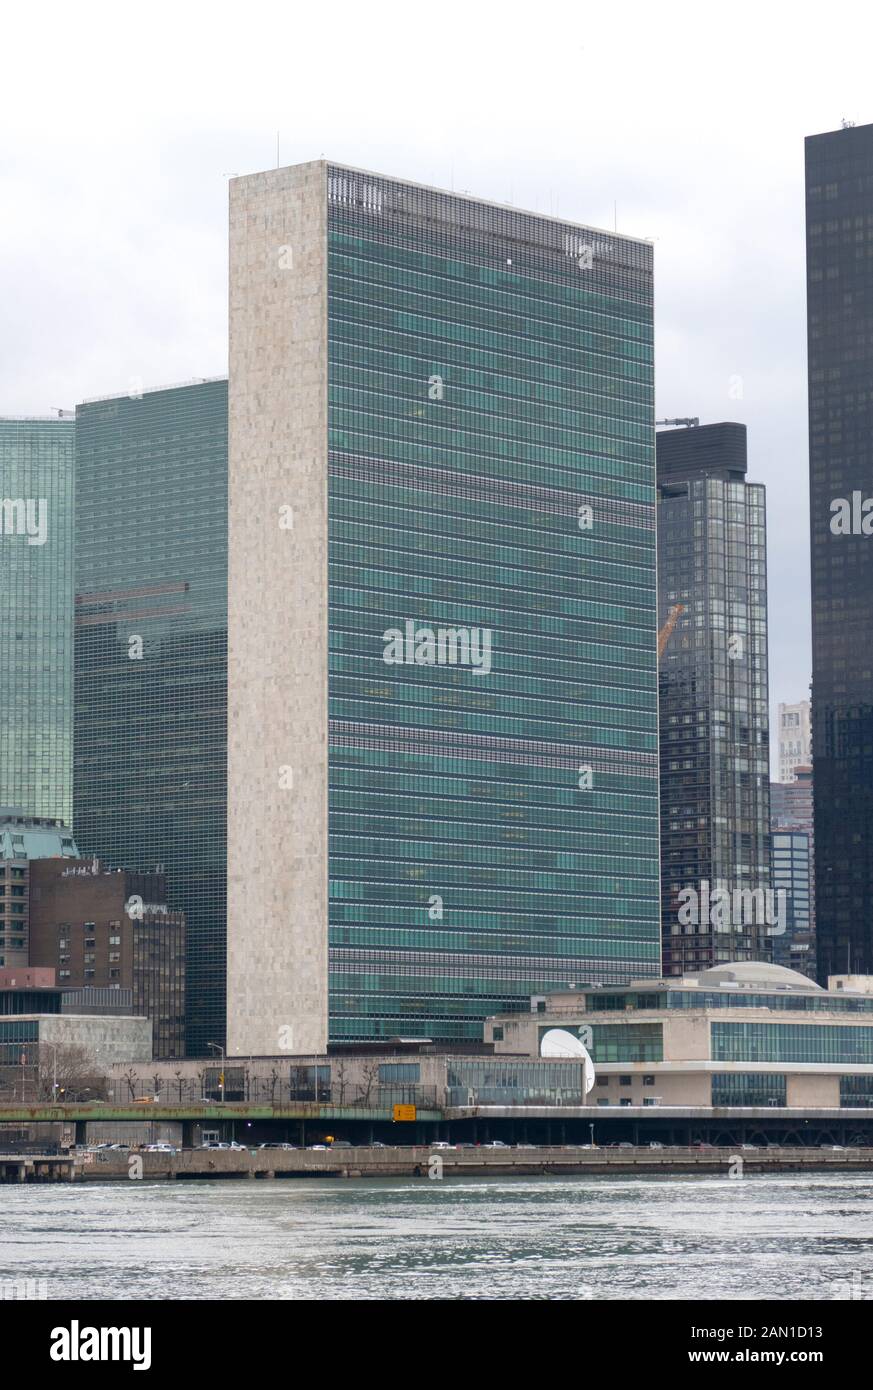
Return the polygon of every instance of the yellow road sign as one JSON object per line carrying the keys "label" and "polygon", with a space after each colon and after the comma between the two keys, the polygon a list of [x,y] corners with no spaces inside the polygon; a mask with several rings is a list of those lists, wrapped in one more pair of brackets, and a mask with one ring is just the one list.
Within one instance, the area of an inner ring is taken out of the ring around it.
{"label": "yellow road sign", "polygon": [[416,1105],[409,1105],[399,1104],[393,1106],[393,1118],[395,1122],[401,1121],[406,1122],[416,1120]]}

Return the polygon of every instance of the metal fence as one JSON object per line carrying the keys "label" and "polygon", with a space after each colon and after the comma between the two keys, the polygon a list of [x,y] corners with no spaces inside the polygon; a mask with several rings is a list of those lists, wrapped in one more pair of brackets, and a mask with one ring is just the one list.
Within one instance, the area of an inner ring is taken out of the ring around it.
{"label": "metal fence", "polygon": [[109,1104],[124,1105],[140,1102],[145,1106],[156,1101],[164,1105],[181,1105],[211,1102],[267,1104],[279,1106],[324,1105],[364,1109],[389,1109],[398,1104],[414,1105],[421,1109],[437,1108],[437,1087],[432,1085],[398,1086],[380,1086],[377,1081],[350,1083],[334,1079],[330,1084],[304,1085],[287,1076],[253,1076],[244,1071],[237,1077],[235,1068],[227,1068],[222,1085],[220,1072],[193,1077],[140,1076],[134,1073],[109,1079],[106,1099]]}

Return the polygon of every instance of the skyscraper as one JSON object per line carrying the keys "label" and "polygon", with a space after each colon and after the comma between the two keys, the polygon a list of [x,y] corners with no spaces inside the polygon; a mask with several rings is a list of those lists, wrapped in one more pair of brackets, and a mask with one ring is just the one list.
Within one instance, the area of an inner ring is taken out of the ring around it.
{"label": "skyscraper", "polygon": [[29,964],[30,947],[29,932],[32,891],[30,869],[32,861],[46,859],[61,861],[78,858],[78,851],[69,828],[56,819],[32,816],[16,808],[0,807],[0,967],[25,967]]}
{"label": "skyscraper", "polygon": [[778,706],[778,758],[780,782],[790,782],[794,777],[797,766],[808,766],[812,760],[811,719],[811,701],[805,700],[792,704],[780,702]]}
{"label": "skyscraper", "polygon": [[72,413],[42,418],[0,418],[0,654],[0,805],[19,807],[24,814],[70,823],[72,807],[73,549],[73,479],[75,426]]}
{"label": "skyscraper", "polygon": [[524,1005],[531,992],[580,980],[614,981],[659,971],[652,306],[652,251],[641,241],[318,161],[236,180],[231,185],[229,720],[229,1049],[237,1053],[319,1049],[327,1040],[409,1036],[480,1038],[483,1016]]}
{"label": "skyscraper", "polygon": [[[659,604],[662,624],[681,605],[678,624],[660,660],[661,854],[665,974],[682,974],[728,961],[764,958],[771,926],[767,911],[734,894],[767,892],[770,885],[766,534],[765,488],[747,481],[746,427],[728,423],[661,431],[657,435]],[[732,895],[728,922],[713,895],[720,891]]]}
{"label": "skyscraper", "polygon": [[772,935],[772,962],[796,970],[815,979],[816,972],[812,883],[813,861],[811,832],[797,827],[773,830],[771,837],[772,892],[783,895],[784,915],[784,931]]}
{"label": "skyscraper", "polygon": [[215,380],[82,404],[77,410],[75,717],[75,830],[80,849],[116,868],[165,872],[169,902],[185,914],[187,925],[187,1046],[196,1055],[223,1041],[225,962],[227,499],[227,381]]}
{"label": "skyscraper", "polygon": [[813,710],[817,955],[820,983],[831,973],[873,973],[873,388],[873,124],[811,136],[806,141],[806,201],[812,614]]}

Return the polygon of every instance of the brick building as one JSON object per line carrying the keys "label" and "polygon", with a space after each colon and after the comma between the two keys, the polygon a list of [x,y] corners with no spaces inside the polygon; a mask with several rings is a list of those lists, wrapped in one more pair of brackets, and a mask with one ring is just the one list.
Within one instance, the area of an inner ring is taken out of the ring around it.
{"label": "brick building", "polygon": [[156,1057],[184,1056],[185,968],[185,915],[167,905],[165,876],[158,871],[142,873],[105,868],[97,859],[70,864],[58,859],[31,863],[30,898],[30,966],[54,967],[61,989],[104,988],[132,991],[133,1013],[152,1019]]}

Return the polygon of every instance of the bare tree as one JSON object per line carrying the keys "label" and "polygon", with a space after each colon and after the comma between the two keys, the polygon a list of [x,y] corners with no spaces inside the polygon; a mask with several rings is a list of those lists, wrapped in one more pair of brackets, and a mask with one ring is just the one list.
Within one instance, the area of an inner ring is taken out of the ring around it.
{"label": "bare tree", "polygon": [[372,1089],[378,1079],[379,1071],[379,1063],[375,1061],[369,1061],[362,1066],[363,1085],[359,1089],[359,1098],[362,1106],[369,1107]]}
{"label": "bare tree", "polygon": [[335,1066],[334,1073],[337,1085],[337,1104],[341,1106],[344,1104],[347,1085],[347,1063],[345,1057],[340,1057],[337,1061]]}
{"label": "bare tree", "polygon": [[292,1099],[301,1099],[301,1094],[311,1088],[307,1067],[299,1065],[291,1068],[289,1082],[289,1094]]}
{"label": "bare tree", "polygon": [[136,1087],[138,1080],[138,1075],[133,1068],[129,1068],[123,1078],[127,1084],[129,1093],[129,1097],[132,1102],[136,1097]]}
{"label": "bare tree", "polygon": [[56,1099],[63,1102],[108,1099],[108,1078],[97,1070],[93,1057],[84,1046],[71,1044],[42,1045],[39,1050],[38,1083],[38,1095],[44,1099]]}

